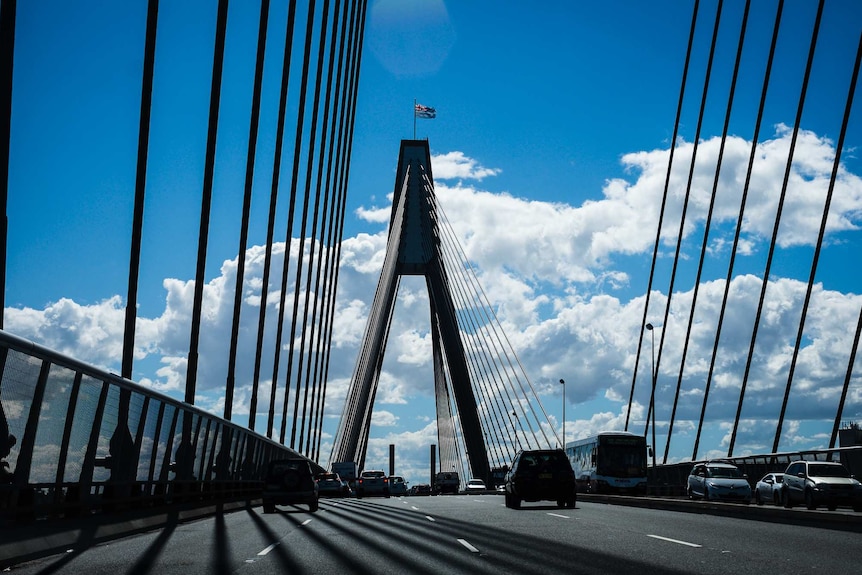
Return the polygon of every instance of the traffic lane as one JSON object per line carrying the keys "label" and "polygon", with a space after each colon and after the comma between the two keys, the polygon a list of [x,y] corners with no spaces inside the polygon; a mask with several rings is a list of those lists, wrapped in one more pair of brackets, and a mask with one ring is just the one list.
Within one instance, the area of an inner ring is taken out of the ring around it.
{"label": "traffic lane", "polygon": [[291,543],[306,526],[309,518],[314,516],[304,507],[279,508],[279,513],[263,515],[261,506],[184,523],[171,523],[162,529],[117,539],[106,543],[80,548],[73,546],[63,553],[13,566],[11,571],[24,574],[35,573],[45,574],[52,573],[91,575],[105,573],[116,575],[123,573],[142,575],[149,573],[188,575],[199,573],[233,573],[244,566],[268,556],[266,564],[276,564],[284,572],[310,572],[304,569],[302,556],[293,552]]}
{"label": "traffic lane", "polygon": [[700,573],[705,565],[733,573],[759,573],[768,566],[809,570],[813,564],[833,573],[850,572],[858,545],[852,534],[790,526],[779,532],[781,539],[770,536],[768,524],[702,515],[584,503],[574,510],[541,504],[526,504],[521,511],[506,509],[500,496],[371,499],[323,501],[319,512],[309,514],[304,507],[280,507],[278,513],[263,515],[258,508],[181,525],[68,554],[17,571],[21,573],[178,573],[182,574],[244,572],[257,574],[284,573],[422,573]]}
{"label": "traffic lane", "polygon": [[[725,565],[734,572],[760,572],[765,567],[782,568],[791,565],[797,570],[815,570],[836,573],[848,573],[855,562],[859,547],[858,534],[845,531],[751,520],[747,514],[745,520],[722,515],[698,514],[589,503],[578,503],[580,518],[590,526],[584,532],[611,537],[621,529],[650,536],[654,541],[650,547],[677,549],[691,545],[701,545],[701,557],[710,557],[708,561],[718,567]],[[634,538],[634,549],[640,551],[645,546]],[[679,558],[698,558],[698,554],[682,553]],[[683,568],[690,568],[691,563],[676,563]],[[740,505],[740,515],[748,510]]]}
{"label": "traffic lane", "polygon": [[[580,503],[574,511],[540,503],[526,504],[520,511],[504,508],[500,497],[497,504],[474,505],[470,496],[459,498],[435,498],[424,506],[450,518],[472,521],[476,535],[469,541],[481,551],[496,550],[494,538],[512,543],[502,533],[482,534],[479,525],[490,525],[501,530],[534,535],[543,541],[551,541],[565,562],[573,559],[582,563],[581,567],[591,564],[600,564],[610,554],[617,560],[658,570],[670,568],[685,572],[700,572],[705,563],[734,573],[761,573],[764,567],[774,566],[824,570],[836,573],[852,572],[858,550],[858,534],[790,525],[780,525],[740,519],[598,504]],[[529,564],[531,557],[540,560],[542,553],[527,552],[524,563]]]}
{"label": "traffic lane", "polygon": [[[443,536],[433,527],[433,521],[402,506],[390,505],[398,500],[363,498],[321,502],[320,510],[303,533],[306,543],[313,543],[314,549],[306,549],[303,553],[307,560],[314,560],[308,573],[411,573],[433,575],[444,573],[487,573],[455,540]],[[336,566],[335,556],[340,557]]]}
{"label": "traffic lane", "polygon": [[[645,561],[638,557],[622,557],[618,550],[602,545],[587,546],[578,541],[576,522],[560,513],[520,513],[502,508],[500,497],[491,497],[492,504],[474,501],[469,497],[444,497],[397,500],[368,500],[340,506],[332,513],[340,515],[338,523],[346,530],[361,524],[363,533],[376,533],[380,539],[389,539],[396,543],[398,558],[393,571],[389,562],[378,568],[382,573],[512,573],[535,574],[558,573],[590,574],[609,573],[639,573],[670,574],[683,572],[656,561]],[[561,527],[568,520],[568,527]]]}

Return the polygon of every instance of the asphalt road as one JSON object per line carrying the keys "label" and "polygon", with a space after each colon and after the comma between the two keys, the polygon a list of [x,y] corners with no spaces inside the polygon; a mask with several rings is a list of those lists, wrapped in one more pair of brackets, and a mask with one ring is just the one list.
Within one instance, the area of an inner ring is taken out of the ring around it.
{"label": "asphalt road", "polygon": [[579,501],[576,509],[558,509],[555,505],[525,503],[521,510],[506,509],[501,495],[455,496],[322,500],[318,513],[310,513],[305,506],[280,508],[276,514],[264,515],[260,507],[224,514],[57,555],[11,567],[8,572],[24,574],[195,574],[355,573],[478,574],[663,574],[682,573],[743,574],[820,572],[833,574],[858,573],[862,540],[859,533],[795,525],[784,525],[709,514],[686,513]]}

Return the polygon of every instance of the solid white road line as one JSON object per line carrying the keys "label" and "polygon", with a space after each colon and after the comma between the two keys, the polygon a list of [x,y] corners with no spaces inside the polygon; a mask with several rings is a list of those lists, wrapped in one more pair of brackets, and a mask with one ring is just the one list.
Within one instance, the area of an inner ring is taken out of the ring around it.
{"label": "solid white road line", "polygon": [[668,538],[656,535],[649,534],[646,536],[656,539],[662,540],[668,542],[674,543],[691,547],[698,548],[702,547],[702,545],[692,543],[684,541]]}
{"label": "solid white road line", "polygon": [[464,539],[457,539],[457,541],[470,551],[474,553],[478,553],[480,551]]}

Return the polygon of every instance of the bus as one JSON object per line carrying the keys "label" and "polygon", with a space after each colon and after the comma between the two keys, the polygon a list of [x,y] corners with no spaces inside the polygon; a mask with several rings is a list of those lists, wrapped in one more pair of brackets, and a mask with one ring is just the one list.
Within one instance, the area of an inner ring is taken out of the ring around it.
{"label": "bus", "polygon": [[603,432],[594,436],[567,443],[565,450],[575,473],[578,491],[590,493],[608,493],[645,495],[647,490],[647,447],[645,437],[626,432]]}

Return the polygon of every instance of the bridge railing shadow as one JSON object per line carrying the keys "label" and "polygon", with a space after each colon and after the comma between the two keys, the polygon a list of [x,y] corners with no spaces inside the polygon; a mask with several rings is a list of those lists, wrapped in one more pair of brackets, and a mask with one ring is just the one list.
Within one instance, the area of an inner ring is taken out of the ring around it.
{"label": "bridge railing shadow", "polygon": [[269,439],[202,410],[0,330],[0,527],[42,519],[58,519],[199,501],[216,503],[256,497],[260,493],[262,473],[270,459],[300,455]]}

